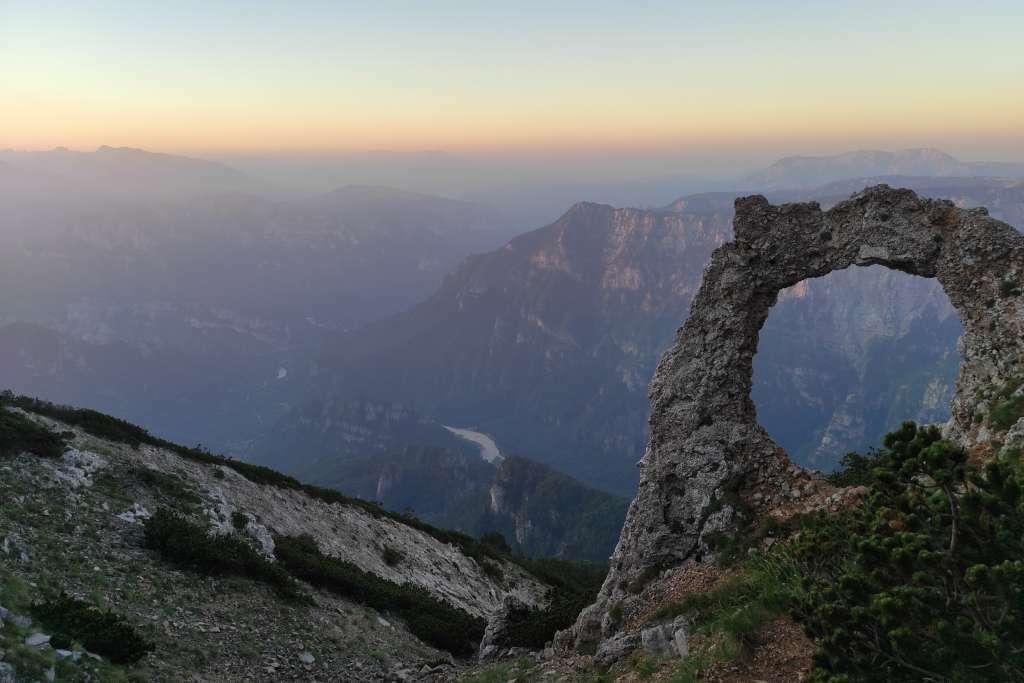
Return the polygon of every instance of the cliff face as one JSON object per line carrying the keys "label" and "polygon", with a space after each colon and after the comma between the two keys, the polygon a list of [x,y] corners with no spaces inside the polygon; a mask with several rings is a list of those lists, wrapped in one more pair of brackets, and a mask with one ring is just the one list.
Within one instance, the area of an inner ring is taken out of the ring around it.
{"label": "cliff face", "polygon": [[922,199],[909,190],[894,190],[884,185],[868,189],[824,212],[816,203],[773,206],[760,195],[736,200],[735,239],[715,251],[687,320],[671,349],[663,356],[651,385],[650,443],[641,464],[641,480],[599,598],[560,639],[590,651],[621,628],[614,614],[631,613],[638,599],[631,588],[649,583],[660,571],[690,560],[712,560],[711,538],[718,533],[734,531],[748,515],[765,514],[801,497],[829,501],[830,486],[792,466],[784,450],[759,425],[751,396],[753,362],[761,329],[781,291],[803,280],[852,266],[878,265],[939,281],[964,324],[963,353],[948,431],[950,437],[970,445],[986,428],[974,423],[984,389],[1014,379],[1024,367],[1024,304],[1018,284],[1024,276],[1024,238],[1012,227],[988,217],[985,209],[963,210],[946,201]]}

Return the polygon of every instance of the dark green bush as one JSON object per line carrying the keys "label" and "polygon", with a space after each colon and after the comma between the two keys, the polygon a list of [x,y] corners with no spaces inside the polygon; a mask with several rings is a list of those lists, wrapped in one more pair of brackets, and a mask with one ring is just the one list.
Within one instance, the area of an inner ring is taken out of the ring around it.
{"label": "dark green bush", "polygon": [[820,647],[814,677],[820,681],[884,680],[889,681],[1024,681],[1024,500],[1018,462],[991,462],[981,472],[969,469],[965,452],[942,438],[938,430],[907,423],[885,438],[885,449],[873,457],[869,496],[861,507],[839,516],[819,517],[805,526],[791,548],[804,576],[805,596],[795,605],[796,614]]}
{"label": "dark green bush", "polygon": [[483,573],[492,580],[500,583],[504,581],[505,577],[505,573],[502,564],[498,561],[488,558],[484,558],[480,564]]}
{"label": "dark green bush", "polygon": [[187,484],[185,480],[177,475],[145,467],[137,467],[130,471],[130,476],[144,486],[170,500],[188,505],[201,503],[201,499],[197,492]]}
{"label": "dark green bush", "polygon": [[66,449],[66,443],[63,437],[35,423],[22,415],[4,409],[0,405],[0,457],[7,457],[26,452],[43,457],[60,457]]}
{"label": "dark green bush", "polygon": [[31,613],[53,636],[54,647],[69,647],[72,641],[80,643],[86,650],[101,655],[116,664],[133,664],[153,650],[153,644],[138,634],[124,618],[110,611],[103,611],[84,602],[63,594],[58,599],[35,604],[31,608]]}
{"label": "dark green bush", "polygon": [[61,406],[45,401],[23,396],[15,396],[7,391],[0,402],[76,426],[97,437],[136,446],[152,438],[145,430],[122,420],[91,410]]}
{"label": "dark green bush", "polygon": [[248,517],[242,511],[234,510],[231,515],[231,520],[233,528],[240,532],[245,530],[248,524]]}
{"label": "dark green bush", "polygon": [[461,656],[471,656],[483,634],[484,621],[435,598],[423,588],[409,584],[397,584],[365,571],[351,563],[322,555],[314,539],[308,536],[276,538],[276,555],[280,564],[294,576],[313,585],[379,610],[393,612],[404,620],[410,631],[424,642]]}
{"label": "dark green bush", "polygon": [[536,649],[543,648],[553,637],[556,632],[572,625],[582,610],[593,601],[596,594],[588,599],[582,599],[578,594],[566,594],[555,591],[550,595],[550,603],[544,609],[526,608],[517,608],[510,610],[508,617],[508,625],[501,640],[501,645],[507,647],[515,646]]}
{"label": "dark green bush", "polygon": [[511,548],[503,535],[497,531],[492,531],[483,534],[480,538],[480,542],[483,546],[491,548],[499,552],[507,554],[511,554]]}
{"label": "dark green bush", "polygon": [[990,424],[1000,430],[1005,430],[1011,427],[1022,417],[1024,417],[1024,397],[1020,396],[1012,396],[994,405],[990,413],[989,420]]}
{"label": "dark green bush", "polygon": [[839,487],[864,486],[871,484],[874,478],[873,473],[874,468],[878,466],[880,454],[874,450],[865,455],[854,452],[847,453],[840,460],[840,468],[828,475],[827,480],[832,484]]}
{"label": "dark green bush", "polygon": [[210,536],[205,527],[194,523],[166,509],[161,509],[145,522],[145,546],[156,551],[166,560],[183,568],[209,575],[246,577],[269,585],[284,599],[305,602],[309,598],[303,594],[294,580],[279,566],[263,557],[244,540],[233,536]]}

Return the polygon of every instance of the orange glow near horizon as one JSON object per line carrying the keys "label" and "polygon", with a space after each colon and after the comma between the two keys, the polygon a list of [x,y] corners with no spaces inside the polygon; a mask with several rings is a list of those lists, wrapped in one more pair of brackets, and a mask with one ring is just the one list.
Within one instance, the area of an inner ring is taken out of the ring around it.
{"label": "orange glow near horizon", "polygon": [[[860,10],[844,10],[850,28],[835,29],[833,9],[811,8],[795,0],[782,2],[774,15],[755,3],[728,2],[747,14],[658,3],[634,10],[597,2],[598,17],[536,6],[537,21],[523,21],[515,14],[491,15],[458,2],[442,2],[432,11],[402,8],[403,14],[376,14],[366,9],[296,9],[294,15],[261,9],[251,18],[234,3],[212,2],[181,11],[152,3],[101,3],[110,14],[67,7],[47,10],[17,0],[0,9],[0,148],[29,149],[129,146],[159,151],[217,153],[444,149],[505,151],[660,150],[668,148],[735,153],[745,150],[934,146],[993,152],[1006,158],[1024,155],[1024,52],[1019,46],[1022,13],[1011,3],[991,2],[991,17],[974,7],[970,16],[923,16],[912,7],[897,9],[869,1]],[[407,26],[395,21],[411,13]]]}

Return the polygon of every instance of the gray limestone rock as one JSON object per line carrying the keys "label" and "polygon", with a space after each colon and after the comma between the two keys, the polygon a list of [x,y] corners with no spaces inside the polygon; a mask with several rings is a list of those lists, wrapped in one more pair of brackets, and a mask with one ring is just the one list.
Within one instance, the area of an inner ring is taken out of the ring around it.
{"label": "gray limestone rock", "polygon": [[598,665],[605,665],[613,663],[621,659],[641,646],[641,637],[639,633],[633,632],[620,632],[602,641],[596,653],[594,660]]}
{"label": "gray limestone rock", "polygon": [[24,644],[29,647],[40,647],[49,643],[51,639],[51,636],[39,632],[31,634],[24,639]]}
{"label": "gray limestone rock", "polygon": [[673,650],[673,634],[669,625],[658,625],[645,628],[641,631],[641,646],[650,653],[656,655],[663,655]]}
{"label": "gray limestone rock", "polygon": [[504,600],[502,606],[488,617],[487,623],[479,647],[478,661],[483,662],[498,658],[502,651],[500,645],[504,638],[508,625],[508,618],[511,611],[515,609],[521,609],[526,607],[512,596],[507,596]]}
{"label": "gray limestone rock", "polygon": [[684,627],[676,630],[673,636],[673,643],[677,654],[680,658],[684,658],[689,654],[688,635],[688,630]]}
{"label": "gray limestone rock", "polygon": [[625,587],[642,583],[687,560],[711,560],[713,535],[734,530],[742,521],[733,502],[741,497],[756,510],[768,510],[807,479],[759,424],[751,397],[752,361],[757,350],[759,333],[780,291],[801,281],[855,265],[881,265],[914,275],[938,279],[966,329],[961,344],[963,357],[946,434],[967,446],[977,442],[983,428],[972,419],[982,390],[1019,375],[1024,364],[1024,298],[1004,282],[1024,283],[1024,237],[1007,224],[989,218],[985,210],[961,210],[948,201],[922,199],[913,192],[881,185],[869,188],[824,212],[816,202],[773,206],[762,195],[737,199],[733,241],[718,247],[704,273],[703,282],[673,347],[664,354],[650,385],[650,441],[641,465],[641,479],[610,565],[610,573],[596,601],[557,642],[572,640],[579,651],[608,650],[619,626],[607,616],[612,604],[631,604],[643,599]]}

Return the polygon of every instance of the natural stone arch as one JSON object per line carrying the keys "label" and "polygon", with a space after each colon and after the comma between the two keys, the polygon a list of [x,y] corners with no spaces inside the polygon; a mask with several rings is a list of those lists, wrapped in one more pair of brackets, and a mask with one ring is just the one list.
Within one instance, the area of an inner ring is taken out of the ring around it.
{"label": "natural stone arch", "polygon": [[717,249],[705,271],[702,284],[673,347],[663,355],[650,386],[650,442],[640,466],[640,482],[597,602],[585,611],[571,630],[560,635],[559,641],[588,651],[620,629],[612,614],[628,613],[640,586],[661,570],[708,557],[710,535],[734,529],[737,521],[733,501],[737,495],[755,510],[779,504],[784,493],[828,486],[823,481],[793,466],[785,453],[759,424],[751,397],[752,367],[760,330],[780,291],[801,281],[855,265],[879,265],[938,280],[963,322],[962,357],[948,428],[949,436],[969,446],[985,428],[972,423],[980,391],[1018,375],[1024,366],[1024,304],[1015,286],[1024,274],[1024,238],[1012,227],[988,217],[986,209],[961,210],[948,201],[921,199],[912,191],[879,186],[868,189],[824,212],[816,202],[773,206],[762,195],[737,199],[733,241]]}

